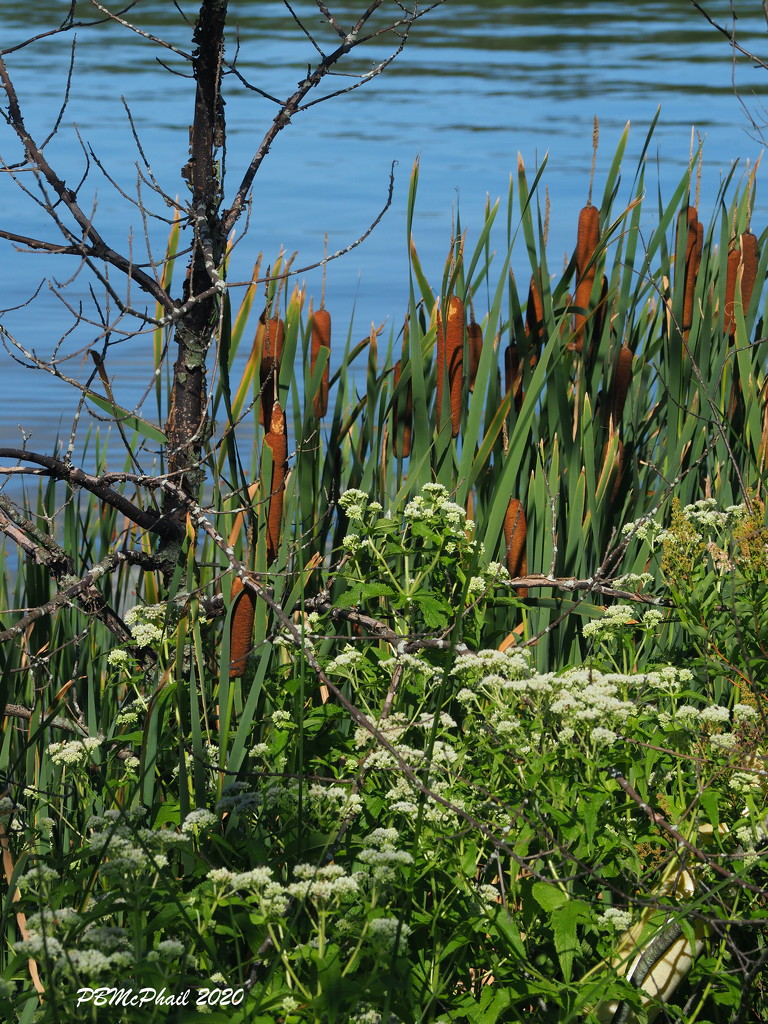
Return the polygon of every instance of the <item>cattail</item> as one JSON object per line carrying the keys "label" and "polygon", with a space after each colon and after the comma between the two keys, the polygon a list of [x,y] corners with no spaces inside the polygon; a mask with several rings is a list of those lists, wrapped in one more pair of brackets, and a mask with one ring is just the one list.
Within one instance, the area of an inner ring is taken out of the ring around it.
{"label": "cattail", "polygon": [[[405,396],[400,396],[399,401],[394,402],[393,411],[393,427],[392,431],[393,449],[395,457],[407,458],[411,455],[412,441],[412,426],[413,406],[412,383],[410,379],[405,390]],[[394,389],[397,390],[401,375],[401,360],[397,360],[394,369]],[[400,450],[398,443],[398,432],[400,424],[402,428],[402,449]]]}
{"label": "cattail", "polygon": [[511,392],[516,411],[519,412],[522,406],[524,396],[522,391],[523,369],[522,361],[517,347],[513,342],[505,346],[504,357],[505,381],[505,391],[508,396]]}
{"label": "cattail", "polygon": [[544,317],[544,310],[541,290],[533,274],[530,282],[526,313],[526,331],[529,337],[529,343],[537,348],[543,339]]}
{"label": "cattail", "polygon": [[452,296],[449,301],[447,314],[448,318],[446,333],[446,356],[450,394],[452,437],[458,437],[461,421],[463,377],[463,361],[465,316],[464,305],[461,299],[456,296]]}
{"label": "cattail", "polygon": [[270,423],[272,406],[277,396],[277,382],[279,375],[285,336],[284,322],[280,317],[274,317],[266,321],[260,369],[261,401],[259,409],[259,422],[262,426]]}
{"label": "cattail", "polygon": [[468,385],[470,393],[474,391],[474,388],[483,346],[483,340],[482,329],[473,319],[467,328],[468,340],[469,364],[470,364]]}
{"label": "cattail", "polygon": [[[528,576],[526,547],[527,533],[525,514],[522,504],[518,499],[511,498],[509,502],[504,522],[504,533],[507,552],[507,563],[510,574],[513,579]],[[520,598],[528,597],[528,589],[524,587],[519,587],[516,592]]]}
{"label": "cattail", "polygon": [[235,577],[232,582],[231,593],[231,602],[234,607],[230,622],[230,668],[229,675],[230,679],[241,677],[245,672],[249,655],[252,647],[252,640],[256,597],[252,590],[244,588],[243,582],[239,577]]}
{"label": "cattail", "polygon": [[[311,335],[311,353],[310,374],[314,371],[321,347],[330,349],[331,331],[331,320],[327,309],[322,308],[313,313]],[[329,363],[326,362],[318,391],[314,399],[314,414],[317,419],[321,419],[327,412],[329,386]]]}
{"label": "cattail", "polygon": [[[577,280],[575,298],[575,305],[582,310],[588,310],[596,274],[596,265],[593,261],[599,242],[599,210],[590,204],[582,209],[579,216],[576,250],[576,266]],[[583,339],[588,313],[578,311],[575,315],[575,335],[572,349],[581,353],[583,346]]]}
{"label": "cattail", "polygon": [[679,234],[683,230],[687,231],[683,277],[683,297],[682,328],[683,332],[689,332],[693,321],[694,300],[695,288],[703,250],[703,225],[699,224],[697,212],[695,206],[688,206],[679,214],[677,229]]}
{"label": "cattail", "polygon": [[633,354],[629,346],[623,345],[619,351],[614,372],[609,391],[607,404],[611,423],[614,428],[618,425],[622,415],[632,375]]}
{"label": "cattail", "polygon": [[739,264],[742,268],[741,285],[740,291],[742,311],[745,316],[748,311],[757,277],[759,258],[758,239],[752,232],[746,232],[741,235],[741,250],[732,249],[728,255],[726,282],[725,313],[725,330],[732,342],[734,338],[736,328],[735,315],[735,293]]}
{"label": "cattail", "polygon": [[280,543],[284,492],[287,463],[287,441],[285,429],[285,415],[279,403],[274,401],[271,413],[270,428],[264,438],[264,444],[270,448],[272,455],[272,466],[267,523],[267,564],[271,564],[275,559]]}

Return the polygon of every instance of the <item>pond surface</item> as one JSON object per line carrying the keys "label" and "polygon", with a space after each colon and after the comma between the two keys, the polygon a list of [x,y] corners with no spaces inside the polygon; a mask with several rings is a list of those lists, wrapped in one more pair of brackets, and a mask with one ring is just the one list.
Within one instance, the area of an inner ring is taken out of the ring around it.
{"label": "pond surface", "polygon": [[[761,99],[768,93],[768,71],[741,55],[686,0],[570,3],[521,0],[448,1],[416,26],[403,52],[385,73],[355,91],[312,107],[279,135],[256,180],[249,229],[234,251],[230,280],[247,279],[260,250],[266,267],[284,247],[301,267],[322,259],[325,234],[330,252],[343,249],[363,233],[385,204],[391,164],[396,160],[394,202],[370,238],[327,268],[326,301],[341,339],[354,315],[353,334],[362,336],[384,320],[398,330],[406,308],[408,285],[405,212],[411,166],[420,157],[420,180],[414,235],[424,269],[434,284],[441,278],[456,208],[472,239],[480,228],[487,196],[504,199],[520,153],[530,173],[549,154],[544,179],[551,195],[550,262],[574,246],[576,218],[589,190],[593,119],[599,117],[601,138],[594,192],[599,197],[613,152],[627,121],[632,124],[625,165],[629,182],[658,106],[662,112],[647,156],[659,169],[647,172],[647,186],[669,198],[689,163],[693,126],[704,140],[701,215],[708,220],[719,183],[734,161],[757,160],[763,146],[750,119],[765,120]],[[138,263],[163,250],[168,229],[164,220],[143,221],[136,206],[138,139],[159,186],[172,197],[185,192],[178,172],[187,159],[192,97],[183,59],[117,24],[78,30],[69,102],[45,154],[71,186],[90,168],[79,197],[104,236],[118,250],[131,246]],[[232,4],[228,55],[248,82],[276,98],[291,93],[316,51],[282,2],[243,0]],[[0,240],[5,307],[25,303],[41,285],[36,301],[1,320],[28,349],[49,357],[74,318],[53,294],[77,268],[63,258],[19,254]],[[24,369],[0,350],[0,445],[19,444],[23,425],[34,449],[51,451],[56,435],[68,436],[77,397],[52,378]],[[70,65],[72,35],[49,36],[6,57],[32,134],[45,138],[57,121]],[[230,74],[226,79],[226,186],[230,198],[276,109]],[[68,6],[60,0],[28,0],[0,13],[0,48],[55,26]],[[144,345],[135,342],[111,349],[109,370],[119,402],[133,406],[152,377]],[[189,52],[191,29],[168,0],[140,0],[127,16],[136,27]],[[2,227],[56,241],[52,228],[7,174],[0,174]],[[738,42],[759,57],[768,55],[768,31],[759,0],[736,3]],[[80,327],[63,344],[64,372],[83,380],[93,368],[81,350],[98,332]],[[333,38],[311,0],[295,0],[293,9],[322,47],[330,48]],[[362,72],[389,53],[386,39],[355,53],[349,71]],[[0,154],[8,165],[22,159],[15,136],[0,122]],[[82,272],[67,288],[68,302],[94,310]],[[356,0],[330,4],[345,25],[363,5]],[[766,200],[759,187],[753,222],[758,233],[768,220]],[[717,0],[707,10],[732,29],[731,4]],[[170,212],[144,183],[140,195],[161,218]],[[320,297],[321,273],[302,274],[310,294]],[[336,76],[328,87],[347,88],[356,79]],[[77,16],[92,18],[90,5],[80,2]],[[192,22],[196,6],[185,1],[180,6]]]}

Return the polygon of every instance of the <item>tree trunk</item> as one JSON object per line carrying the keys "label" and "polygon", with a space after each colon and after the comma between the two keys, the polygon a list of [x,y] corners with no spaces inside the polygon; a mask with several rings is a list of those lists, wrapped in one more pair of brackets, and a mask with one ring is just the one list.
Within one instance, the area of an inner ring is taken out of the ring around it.
{"label": "tree trunk", "polygon": [[[176,324],[175,339],[178,349],[174,367],[170,409],[166,429],[168,440],[168,469],[175,483],[191,498],[197,499],[204,476],[201,461],[209,430],[207,412],[206,357],[216,330],[224,285],[218,273],[225,247],[220,214],[222,191],[217,155],[224,143],[224,113],[220,87],[228,0],[203,0],[193,36],[195,47],[192,64],[196,87],[194,118],[190,131],[190,159],[181,172],[192,192],[193,249],[184,286],[183,302],[185,310]],[[168,496],[165,512],[183,529],[185,513],[174,496]]]}

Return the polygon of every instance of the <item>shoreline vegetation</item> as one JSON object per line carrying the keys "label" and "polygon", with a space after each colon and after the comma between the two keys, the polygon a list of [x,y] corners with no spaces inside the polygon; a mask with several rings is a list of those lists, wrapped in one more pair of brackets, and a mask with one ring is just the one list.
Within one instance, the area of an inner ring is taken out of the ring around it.
{"label": "shoreline vegetation", "polygon": [[[166,328],[156,329],[157,422],[117,408],[102,374],[86,398],[114,417],[132,455],[122,471],[78,474],[66,460],[3,450],[2,459],[45,472],[27,512],[0,495],[0,515],[25,540],[22,570],[3,579],[1,846],[6,883],[0,1002],[6,1020],[71,1021],[79,992],[98,987],[205,995],[204,1019],[258,1022],[545,1022],[737,1021],[764,1014],[767,750],[764,669],[768,639],[768,532],[764,509],[768,416],[765,334],[767,234],[752,222],[758,168],[727,176],[709,218],[695,200],[699,154],[648,232],[645,161],[634,170],[629,204],[617,207],[625,133],[611,163],[602,197],[581,209],[573,258],[559,274],[547,262],[546,166],[529,182],[521,160],[509,186],[505,246],[491,249],[500,207],[490,207],[475,239],[457,217],[441,282],[429,283],[414,244],[418,164],[412,174],[408,216],[411,298],[402,329],[356,341],[287,281],[283,256],[233,310],[225,293],[204,461],[210,494],[201,506],[168,475],[143,475],[134,464],[164,437]],[[174,573],[152,561],[160,508],[171,494],[186,524]],[[137,1020],[129,1004],[82,996],[78,1020]],[[142,1021],[190,1020],[181,995],[142,1007]],[[510,252],[522,236],[531,266],[513,273]],[[255,335],[240,378],[229,376],[238,351]],[[169,275],[178,242],[178,223],[169,239]],[[255,326],[258,292],[267,300]]]}

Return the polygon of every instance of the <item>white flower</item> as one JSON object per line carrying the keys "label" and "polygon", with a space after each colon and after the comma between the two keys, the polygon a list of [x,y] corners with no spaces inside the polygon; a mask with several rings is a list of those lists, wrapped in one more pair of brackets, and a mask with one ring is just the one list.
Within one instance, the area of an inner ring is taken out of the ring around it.
{"label": "white flower", "polygon": [[731,733],[727,733],[723,734],[716,734],[709,737],[710,744],[714,747],[725,751],[732,750],[737,744],[737,737]]}
{"label": "white flower", "polygon": [[718,705],[711,705],[704,708],[700,711],[700,720],[703,722],[717,724],[729,721],[730,717],[729,709]]}
{"label": "white flower", "polygon": [[129,663],[130,659],[128,652],[120,648],[116,648],[109,653],[107,660],[109,665],[116,668],[123,668]]}
{"label": "white flower", "polygon": [[348,643],[341,653],[334,658],[326,667],[325,672],[331,674],[345,673],[350,669],[364,663],[365,657],[361,651]]}
{"label": "white flower", "polygon": [[158,645],[163,637],[163,632],[161,628],[154,624],[146,622],[141,622],[131,627],[131,631],[132,637],[138,646],[143,647],[149,647]]}
{"label": "white flower", "polygon": [[735,722],[738,722],[758,718],[758,711],[752,706],[740,703],[737,703],[733,708],[733,717]]}
{"label": "white flower", "polygon": [[91,753],[101,745],[103,737],[87,737],[81,740],[63,741],[49,745],[47,751],[53,763],[65,765],[83,765],[89,762]]}
{"label": "white flower", "polygon": [[393,948],[399,934],[401,944],[411,932],[407,924],[399,922],[396,918],[388,917],[381,917],[370,921],[368,925],[368,934],[373,943],[388,951]]}
{"label": "white flower", "polygon": [[611,907],[607,907],[603,913],[598,916],[598,924],[604,927],[610,928],[617,932],[621,932],[627,930],[632,924],[632,914],[619,908]]}
{"label": "white flower", "polygon": [[233,872],[225,868],[217,868],[209,870],[208,877],[214,884],[231,885],[236,876]]}
{"label": "white flower", "polygon": [[675,720],[692,721],[698,719],[700,714],[700,710],[694,706],[690,705],[681,705],[675,709]]}
{"label": "white flower", "polygon": [[593,744],[598,745],[604,745],[609,746],[614,744],[618,738],[617,734],[613,731],[609,729],[601,727],[597,727],[591,731],[590,737]]}
{"label": "white flower", "polygon": [[158,943],[157,951],[163,959],[169,958],[179,958],[184,954],[185,950],[184,944],[180,941],[176,939],[165,939]]}
{"label": "white flower", "polygon": [[202,831],[212,827],[218,822],[218,818],[210,810],[203,808],[199,808],[189,812],[184,821],[181,827],[182,833],[190,835],[197,835]]}
{"label": "white flower", "polygon": [[285,729],[290,724],[292,724],[292,717],[288,712],[278,709],[272,713],[272,723],[275,728],[279,730]]}
{"label": "white flower", "polygon": [[263,887],[273,880],[273,874],[270,868],[263,866],[259,866],[244,872],[235,874],[231,881],[233,887],[239,889],[253,889]]}
{"label": "white flower", "polygon": [[390,827],[386,828],[382,827],[374,830],[367,836],[367,842],[374,846],[381,847],[393,847],[399,836],[398,830]]}
{"label": "white flower", "polygon": [[14,951],[36,959],[41,959],[47,956],[56,959],[62,956],[64,952],[64,948],[58,940],[47,934],[31,933],[25,941],[14,943]]}

